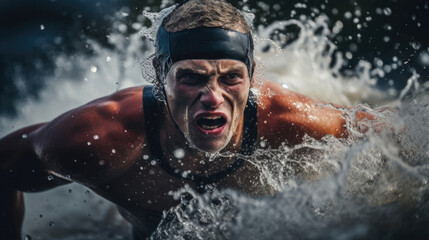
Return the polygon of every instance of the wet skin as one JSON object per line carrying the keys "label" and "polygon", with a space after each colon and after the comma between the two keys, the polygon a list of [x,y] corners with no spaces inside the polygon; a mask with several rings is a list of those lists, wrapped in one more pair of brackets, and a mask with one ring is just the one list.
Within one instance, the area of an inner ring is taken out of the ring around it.
{"label": "wet skin", "polygon": [[[0,220],[1,239],[19,239],[23,210],[21,191],[39,191],[67,183],[71,180],[87,186],[105,198],[120,206],[125,217],[137,228],[147,235],[153,230],[139,220],[145,217],[137,212],[143,210],[162,212],[177,204],[168,193],[177,190],[186,184],[195,188],[194,182],[175,178],[156,165],[152,164],[153,157],[146,144],[146,129],[142,105],[142,87],[134,87],[114,93],[67,112],[50,122],[27,127],[10,134],[0,140],[1,194],[0,210],[3,214]],[[164,103],[158,103],[158,109],[163,112],[160,122],[160,140],[166,157],[172,166],[182,171],[190,170],[196,173],[208,175],[218,172],[227,167],[236,159],[232,158],[220,158],[215,161],[203,161],[206,157],[205,152],[229,151],[238,152],[241,144],[243,113],[251,84],[261,92],[258,96],[258,140],[263,138],[270,148],[277,148],[283,143],[290,145],[299,144],[305,134],[318,139],[328,134],[338,137],[347,137],[341,112],[318,104],[315,100],[287,90],[272,82],[262,81],[257,84],[249,80],[246,67],[243,63],[232,60],[186,60],[173,65],[169,73],[165,87],[172,117],[186,137],[176,129]],[[258,170],[249,163],[245,163],[236,173],[223,179],[217,184],[217,188],[232,188],[255,196],[272,193],[269,187],[260,185]],[[184,149],[185,155],[183,159],[176,159],[173,153],[178,147]],[[212,119],[220,116],[224,119],[210,125]],[[47,181],[48,174],[55,175],[55,180]],[[371,117],[363,113],[360,118]]]}

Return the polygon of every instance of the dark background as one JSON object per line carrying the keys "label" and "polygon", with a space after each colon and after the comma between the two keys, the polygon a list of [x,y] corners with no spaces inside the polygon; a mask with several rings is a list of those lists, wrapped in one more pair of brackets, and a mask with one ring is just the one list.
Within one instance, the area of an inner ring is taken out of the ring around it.
{"label": "dark background", "polygon": [[[134,0],[26,0],[1,0],[0,5],[0,116],[15,116],[17,112],[15,106],[16,101],[29,98],[37,100],[38,94],[46,83],[46,76],[52,74],[54,57],[60,54],[72,54],[78,52],[89,55],[94,54],[85,47],[89,39],[96,41],[106,48],[115,48],[108,43],[107,36],[111,31],[113,21],[121,21],[129,25],[134,23],[143,10],[160,11],[161,0],[138,1]],[[366,0],[327,0],[323,1],[301,0],[288,1],[264,0],[254,0],[242,1],[230,0],[232,4],[240,9],[244,7],[256,14],[255,25],[267,25],[273,21],[290,19],[292,14],[296,19],[303,14],[311,18],[324,14],[329,17],[331,26],[339,20],[344,24],[343,30],[331,40],[338,46],[338,51],[343,53],[350,52],[353,57],[346,62],[342,68],[343,74],[353,74],[353,70],[359,60],[366,60],[372,63],[381,61],[386,64],[393,64],[395,57],[403,64],[378,79],[378,86],[384,89],[391,85],[397,89],[404,87],[413,70],[420,74],[420,82],[428,79],[428,62],[421,62],[421,53],[429,54],[429,41],[427,35],[429,23],[429,0],[386,0],[382,1]],[[291,42],[296,36],[296,29],[288,29],[286,35]],[[118,18],[118,10],[129,13],[126,18]],[[135,31],[129,26],[128,33]],[[177,1],[171,0],[168,5]],[[75,80],[80,82],[82,77]]]}

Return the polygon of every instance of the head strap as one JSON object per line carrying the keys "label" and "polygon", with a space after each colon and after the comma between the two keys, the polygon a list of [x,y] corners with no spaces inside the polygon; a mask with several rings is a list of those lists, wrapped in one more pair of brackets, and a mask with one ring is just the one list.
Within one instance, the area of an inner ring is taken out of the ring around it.
{"label": "head strap", "polygon": [[194,59],[231,59],[241,61],[247,66],[250,80],[252,76],[254,60],[253,59],[253,40],[250,32],[246,34],[237,31],[220,28],[201,28],[191,29],[175,32],[167,32],[161,24],[157,32],[156,53],[158,59],[160,63],[163,75],[162,78],[165,78],[172,65],[176,62],[183,60]]}

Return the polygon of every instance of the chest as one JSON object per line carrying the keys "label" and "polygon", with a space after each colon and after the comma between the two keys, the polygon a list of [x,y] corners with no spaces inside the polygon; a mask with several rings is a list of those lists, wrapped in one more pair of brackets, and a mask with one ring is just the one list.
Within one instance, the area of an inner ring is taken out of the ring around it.
{"label": "chest", "polygon": [[[192,180],[179,178],[170,174],[157,163],[151,156],[147,154],[124,173],[113,181],[101,187],[105,189],[103,195],[115,203],[128,210],[137,209],[144,209],[157,212],[161,212],[170,208],[179,203],[173,198],[172,194],[187,185],[193,189],[197,189],[197,182]],[[271,194],[270,186],[263,186],[260,181],[259,170],[255,168],[251,163],[244,162],[237,171],[232,174],[223,177],[213,184],[218,190],[227,189],[233,189],[254,196]]]}

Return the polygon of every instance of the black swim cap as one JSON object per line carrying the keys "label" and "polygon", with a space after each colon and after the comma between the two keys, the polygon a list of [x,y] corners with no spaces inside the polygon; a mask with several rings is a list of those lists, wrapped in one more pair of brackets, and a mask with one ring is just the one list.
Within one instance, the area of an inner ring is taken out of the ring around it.
{"label": "black swim cap", "polygon": [[254,62],[253,57],[253,40],[250,32],[246,34],[232,30],[220,28],[203,28],[189,29],[176,32],[167,32],[161,24],[157,32],[156,55],[159,61],[161,69],[164,75],[161,77],[165,78],[172,65],[176,62],[183,60],[194,59],[231,59],[241,61],[247,66],[250,80],[252,76]]}

